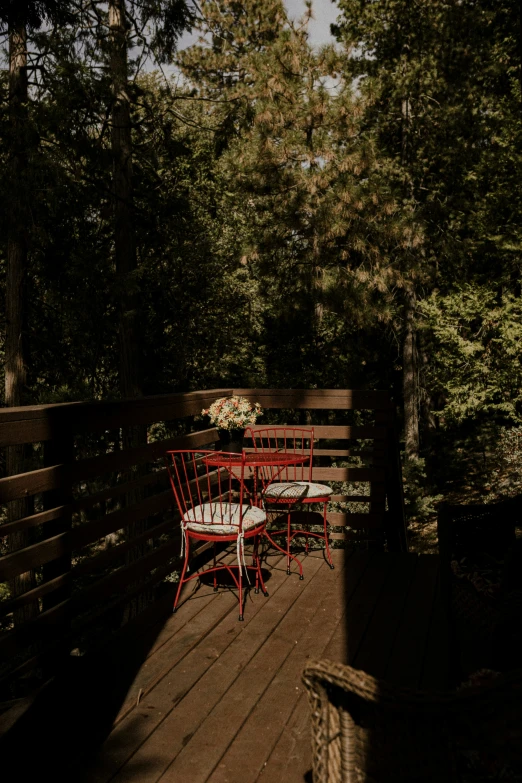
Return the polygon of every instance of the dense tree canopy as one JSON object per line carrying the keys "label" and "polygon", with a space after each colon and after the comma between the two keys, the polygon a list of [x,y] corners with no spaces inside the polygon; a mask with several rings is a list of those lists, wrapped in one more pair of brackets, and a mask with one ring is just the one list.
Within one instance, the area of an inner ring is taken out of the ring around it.
{"label": "dense tree canopy", "polygon": [[[510,0],[340,0],[335,45],[316,48],[308,41],[307,20],[290,21],[281,0],[203,0],[198,6],[178,0],[148,2],[83,0],[73,3],[1,2],[0,21],[6,33],[22,24],[27,41],[27,93],[16,113],[6,71],[1,75],[0,156],[5,173],[0,186],[2,288],[9,307],[8,234],[13,231],[13,198],[19,199],[24,251],[26,403],[122,395],[122,355],[135,338],[141,394],[226,385],[392,387],[404,410],[406,450],[411,459],[429,453],[435,431],[494,422],[499,426],[518,424],[522,415],[519,378],[521,313],[522,40],[520,36],[520,4]],[[114,151],[123,102],[128,119],[128,154]],[[198,43],[176,54],[178,36],[190,25],[201,35]],[[133,260],[121,273],[121,238],[133,234]],[[119,40],[108,14],[112,7],[123,14]],[[127,166],[127,191],[117,190],[120,166]],[[115,79],[115,40],[121,41],[119,77]],[[123,202],[128,210],[124,232],[117,216]],[[176,66],[170,79],[163,72],[164,63]]]}

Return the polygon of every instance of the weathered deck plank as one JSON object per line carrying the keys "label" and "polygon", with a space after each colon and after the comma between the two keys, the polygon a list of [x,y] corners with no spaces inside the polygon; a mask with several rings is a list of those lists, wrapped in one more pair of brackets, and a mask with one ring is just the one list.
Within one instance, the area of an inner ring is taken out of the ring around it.
{"label": "weathered deck plank", "polygon": [[[157,658],[161,656],[161,669],[154,681],[148,683],[137,707],[120,718],[103,748],[103,751],[83,776],[90,783],[100,783],[112,779],[165,719],[175,706],[208,669],[212,660],[218,658],[250,622],[267,600],[261,594],[248,604],[244,623],[237,623],[237,596],[234,591],[214,592],[210,586],[202,585],[197,595],[201,594],[204,601],[211,595],[213,600],[207,601],[194,620],[186,624],[181,608],[166,624],[163,635],[169,638],[167,643],[156,648],[146,661],[137,680],[141,679],[144,667],[159,669]],[[267,586],[273,596],[287,577],[284,571],[274,568]],[[190,611],[200,598],[191,596],[182,606],[186,608],[190,618]],[[175,694],[171,687],[163,688],[165,682],[171,683],[174,678]],[[192,637],[192,627],[197,619],[199,627],[194,631],[198,636]],[[192,594],[189,588],[186,595]]]}
{"label": "weathered deck plank", "polygon": [[409,557],[406,561],[392,552],[389,556],[391,567],[376,606],[358,650],[352,659],[352,665],[356,668],[362,668],[379,679],[385,676],[387,663],[396,636],[398,632],[404,611],[405,604],[418,564],[418,559]]}
{"label": "weathered deck plank", "polygon": [[[308,704],[301,682],[301,672],[308,657],[348,661],[378,676],[394,677],[403,684],[447,684],[447,631],[440,595],[437,558],[369,553],[350,554],[335,550],[335,571],[329,569],[320,552],[313,552],[304,560],[305,580],[300,582],[295,573],[287,577],[282,559],[270,558],[269,598],[253,594],[247,605],[244,624],[237,621],[235,592],[189,599],[158,635],[144,671],[138,675],[132,687],[147,683],[138,707],[121,716],[93,763],[73,779],[87,783],[242,783],[305,783],[311,766]],[[194,609],[200,599],[201,609]]]}
{"label": "weathered deck plank", "polygon": [[[158,780],[197,730],[204,719],[216,705],[229,699],[228,691],[240,673],[271,636],[273,631],[311,580],[301,582],[295,577],[287,577],[285,572],[276,568],[270,581],[270,600],[259,594],[247,607],[244,623],[239,623],[235,612],[228,614],[220,625],[183,659],[162,682],[141,704],[136,717],[148,714],[147,724],[154,718],[156,725],[154,732],[147,731],[147,737],[140,737],[136,751],[115,778],[119,782],[135,780],[137,772],[141,783]],[[275,589],[275,580],[280,580],[288,589]],[[310,578],[320,565],[311,563]]]}
{"label": "weathered deck plank", "polygon": [[377,602],[381,595],[388,575],[393,567],[393,559],[389,558],[387,553],[372,553],[361,577],[357,584],[357,588],[351,598],[346,604],[346,611],[342,631],[345,647],[334,648],[327,657],[331,658],[334,653],[336,659],[353,665],[358,651],[376,607]]}
{"label": "weathered deck plank", "polygon": [[405,606],[403,616],[395,637],[393,647],[388,666],[386,670],[385,678],[395,684],[413,688],[419,688],[429,631],[433,614],[433,605],[438,581],[439,565],[438,559],[428,555],[419,555],[414,579],[406,596]]}
{"label": "weathered deck plank", "polygon": [[[299,698],[287,722],[283,727],[277,742],[258,778],[263,783],[274,781],[303,781],[305,775],[311,768],[311,751],[308,701],[305,693],[300,691]],[[333,660],[345,660],[348,631],[346,621],[347,607],[354,597],[365,571],[373,556],[370,552],[364,552],[351,557],[344,569],[344,573],[336,572],[337,576],[342,577],[339,581],[339,587],[343,596],[341,606],[336,614],[338,620],[333,633],[329,638],[321,637],[324,644],[322,652],[310,657],[325,658]],[[333,557],[342,558],[342,553],[336,551]],[[300,672],[296,680],[301,687]]]}
{"label": "weathered deck plank", "polygon": [[[251,711],[208,780],[212,783],[255,783],[268,760],[273,749],[279,738],[282,728],[286,725],[303,690],[300,680],[301,673],[308,658],[320,657],[343,614],[343,590],[341,576],[346,564],[339,559],[338,568],[341,573],[334,574],[330,569],[321,568],[320,600],[307,623],[308,617],[300,612],[297,618],[295,641],[290,634],[289,640],[292,647],[289,654]],[[283,629],[278,629],[277,633],[287,633],[288,626],[286,622]],[[312,588],[315,592],[318,577],[316,575]],[[247,680],[243,685],[250,689],[250,684]]]}
{"label": "weathered deck plank", "polygon": [[[162,783],[183,780],[199,783],[207,779],[269,683],[293,648],[295,637],[302,633],[302,626],[313,614],[316,608],[313,599],[314,581],[321,564],[316,558],[308,563],[308,578],[302,583],[294,576],[289,578],[285,590],[279,590],[272,600],[272,608],[267,603],[251,621],[248,632],[242,633],[217,660],[204,676],[200,685],[189,694],[178,715],[166,720],[161,736],[170,735],[173,727],[180,728],[180,717],[186,732],[180,742],[169,740],[169,765],[160,779]],[[194,766],[194,753],[199,760]],[[284,629],[278,629],[284,619]],[[187,728],[187,718],[191,722]]]}
{"label": "weathered deck plank", "polygon": [[451,653],[451,642],[448,611],[441,578],[440,570],[433,605],[433,610],[423,665],[420,689],[430,691],[440,691],[446,689],[451,680],[450,661]]}
{"label": "weathered deck plank", "polygon": [[237,599],[230,593],[216,594],[209,585],[197,585],[195,581],[190,584],[183,597],[183,612],[176,618],[177,622],[171,621],[165,624],[157,631],[156,627],[151,628],[149,632],[154,641],[143,665],[138,672],[129,690],[127,698],[116,719],[117,724],[135,707],[136,703],[150,691],[172,668],[176,662],[189,653],[210,630],[221,622],[225,615],[237,605]]}
{"label": "weathered deck plank", "polygon": [[305,776],[311,768],[312,762],[310,731],[310,721],[308,700],[306,694],[302,692],[287,723],[284,727],[278,741],[260,774],[258,780],[262,783],[272,783],[276,781],[288,781],[294,783],[303,783]]}

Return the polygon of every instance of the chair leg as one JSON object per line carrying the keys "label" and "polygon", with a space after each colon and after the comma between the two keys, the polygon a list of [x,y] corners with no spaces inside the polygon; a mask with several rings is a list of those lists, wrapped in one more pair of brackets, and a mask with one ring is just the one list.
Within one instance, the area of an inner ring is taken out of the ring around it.
{"label": "chair leg", "polygon": [[291,535],[291,516],[290,511],[288,511],[287,518],[287,575],[290,575],[290,557]]}
{"label": "chair leg", "polygon": [[291,520],[291,511],[289,508],[288,512],[287,523],[287,575],[290,575],[291,572],[290,567],[290,562],[293,558],[298,564],[300,573],[299,577],[300,581],[304,579],[303,571],[301,562],[295,557],[290,554],[290,548],[292,539]]}
{"label": "chair leg", "polygon": [[327,522],[327,502],[325,502],[323,514],[324,528],[325,550],[328,562],[331,569],[333,570],[335,567],[332,561],[331,556],[329,545],[328,537]]}
{"label": "chair leg", "polygon": [[255,594],[259,594],[259,582],[260,584],[259,575],[259,558],[258,553],[259,539],[256,535],[253,541],[252,560],[252,567],[256,568],[255,582],[255,586],[254,590]]}
{"label": "chair leg", "polygon": [[[300,575],[300,580],[304,580],[302,564],[299,559],[295,555],[289,554],[289,550],[288,545],[284,548],[278,545],[274,539],[270,534],[270,532],[265,530],[264,535],[272,546],[283,554],[296,562],[298,566]],[[287,533],[286,529],[281,531],[274,531],[275,535],[279,532],[283,533],[286,537]]]}
{"label": "chair leg", "polygon": [[[218,572],[214,571],[213,578],[213,588],[214,592],[218,592],[217,579],[217,573]],[[214,542],[213,549],[213,567],[216,568],[216,558],[217,546],[217,542]]]}
{"label": "chair leg", "polygon": [[239,621],[244,621],[243,610],[242,582],[243,584],[242,574],[240,570],[241,568],[241,560],[243,557],[244,545],[239,548],[238,555],[239,558],[238,563],[238,581],[239,603]]}
{"label": "chair leg", "polygon": [[[259,552],[260,538],[259,536],[255,536],[253,543],[252,558],[252,566],[257,568],[257,564],[260,558]],[[258,587],[257,580],[256,581],[256,588]]]}
{"label": "chair leg", "polygon": [[261,559],[259,555],[259,536],[256,536],[254,542],[253,557],[254,563],[256,570],[256,574],[255,593],[258,594],[259,592],[259,586],[265,597],[268,597],[268,593],[265,586],[262,574],[261,567]]}
{"label": "chair leg", "polygon": [[176,612],[179,599],[184,580],[188,565],[190,551],[189,550],[190,545],[188,533],[186,531],[181,534],[185,535],[185,558],[182,570],[180,577],[175,599],[173,607],[173,613]]}

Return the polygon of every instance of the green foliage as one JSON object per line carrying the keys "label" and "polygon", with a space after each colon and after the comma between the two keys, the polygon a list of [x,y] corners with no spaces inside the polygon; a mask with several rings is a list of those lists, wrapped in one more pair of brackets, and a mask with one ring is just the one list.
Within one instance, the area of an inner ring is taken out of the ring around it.
{"label": "green foliage", "polygon": [[387,0],[341,0],[336,34],[344,49],[344,71],[355,79],[361,96],[360,136],[373,142],[381,176],[386,180],[402,212],[409,210],[417,241],[415,249],[397,245],[390,261],[393,298],[388,305],[390,327],[401,342],[404,338],[407,301],[415,301],[414,318],[419,360],[410,377],[415,378],[422,428],[432,420],[430,409],[439,414],[436,420],[451,428],[463,421],[480,425],[484,416],[491,415],[518,422],[519,402],[518,339],[522,230],[519,180],[522,173],[520,95],[520,5],[512,0],[466,2]]}
{"label": "green foliage", "polygon": [[407,521],[426,522],[437,512],[437,504],[444,498],[441,494],[432,494],[426,470],[426,459],[413,457],[404,461],[402,468],[405,510]]}
{"label": "green foliage", "polygon": [[[338,46],[316,49],[309,44],[306,19],[293,23],[280,0],[204,1],[194,25],[204,40],[177,56],[184,78],[168,80],[158,73],[142,73],[143,58],[152,53],[159,61],[171,58],[180,29],[191,20],[186,4],[172,1],[128,3],[139,24],[131,28],[129,95],[132,101],[135,223],[139,267],[131,282],[139,292],[139,326],[143,341],[142,370],[145,394],[226,385],[304,387],[392,387],[400,405],[405,301],[414,294],[415,324],[426,358],[418,369],[424,402],[421,417],[434,410],[445,428],[477,425],[487,419],[520,423],[520,310],[522,137],[520,107],[519,6],[512,0],[466,2],[339,0]],[[33,402],[117,396],[117,284],[114,267],[110,109],[113,98],[106,68],[109,39],[104,8],[93,22],[79,15],[65,24],[30,31],[30,44],[38,62],[27,115],[31,224],[29,228],[29,392]],[[0,159],[5,166],[9,156],[9,121],[6,73],[0,79]],[[423,467],[410,465],[413,515],[422,517]],[[7,208],[14,182],[0,183],[0,234],[7,236]],[[0,243],[2,286],[6,247]],[[140,25],[147,19],[152,24],[150,37]]]}
{"label": "green foliage", "polygon": [[420,307],[426,319],[425,327],[431,340],[431,360],[427,373],[429,384],[441,397],[443,404],[438,412],[446,424],[491,416],[517,423],[522,420],[522,301],[508,292],[502,296],[491,287],[467,284],[446,297],[435,292]]}
{"label": "green foliage", "polygon": [[512,0],[449,3],[444,0],[369,2],[362,0],[342,0],[338,35],[347,48],[346,68],[359,80],[359,88],[367,100],[362,126],[375,135],[381,161],[394,188],[400,189],[403,203],[408,203],[423,226],[424,246],[420,266],[415,272],[418,281],[431,286],[435,279],[442,287],[478,271],[489,273],[491,261],[510,264],[514,247],[520,247],[520,195],[515,183],[519,180],[522,162],[520,142],[520,106],[519,5]]}
{"label": "green foliage", "polygon": [[489,479],[489,486],[493,491],[493,495],[501,498],[522,493],[522,425],[513,427],[500,427],[496,435],[496,441],[491,460],[492,470]]}
{"label": "green foliage", "polygon": [[8,25],[26,25],[30,28],[37,29],[45,22],[56,24],[62,24],[72,20],[75,3],[71,0],[26,0],[22,2],[18,0],[0,0],[0,29],[7,29]]}
{"label": "green foliage", "polygon": [[[180,54],[179,62],[195,93],[205,99],[207,126],[215,126],[218,161],[230,197],[244,224],[242,261],[255,281],[262,301],[258,360],[263,362],[269,385],[351,385],[362,373],[369,344],[358,345],[353,336],[362,330],[388,347],[391,333],[384,333],[381,324],[389,324],[394,310],[392,287],[398,280],[392,257],[398,247],[416,248],[418,240],[407,209],[400,211],[386,182],[380,177],[371,143],[357,133],[361,108],[349,82],[342,78],[340,57],[333,46],[314,51],[307,41],[306,19],[297,24],[289,21],[279,0],[263,4],[262,14],[256,1],[238,5],[225,1],[204,4],[200,32],[211,45],[197,44]],[[381,368],[390,368],[391,360],[381,357]]]}

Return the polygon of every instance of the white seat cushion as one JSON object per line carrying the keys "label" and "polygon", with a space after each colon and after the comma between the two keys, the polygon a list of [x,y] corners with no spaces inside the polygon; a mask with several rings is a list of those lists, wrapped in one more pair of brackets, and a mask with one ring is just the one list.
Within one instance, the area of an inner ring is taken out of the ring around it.
{"label": "white seat cushion", "polygon": [[311,482],[301,481],[294,481],[292,482],[274,482],[267,488],[264,494],[265,498],[274,500],[283,499],[293,500],[319,498],[330,496],[333,492],[332,488],[326,485]]}
{"label": "white seat cushion", "polygon": [[[236,503],[221,503],[217,502],[197,506],[186,513],[183,518],[184,526],[190,531],[200,533],[209,533],[213,535],[233,535],[238,533],[239,525],[239,516],[240,506]],[[243,505],[243,532],[263,524],[266,519],[266,514],[261,508]]]}

